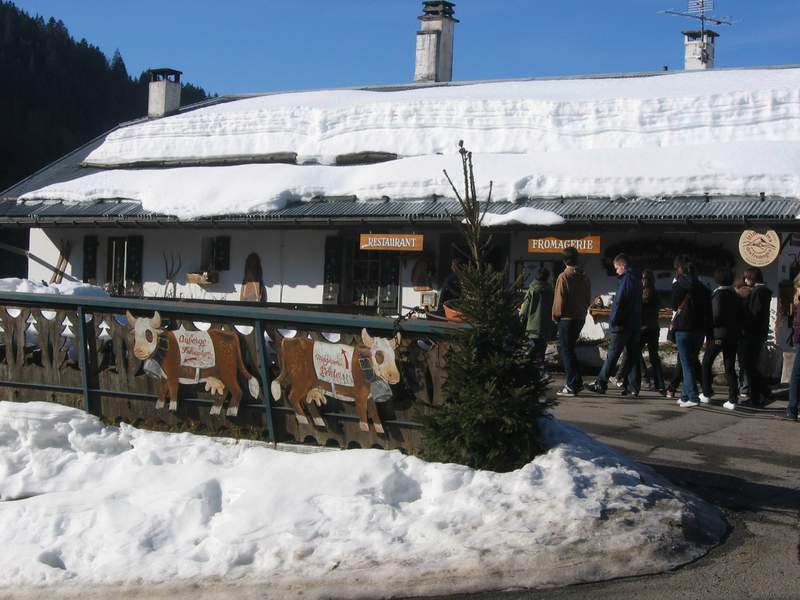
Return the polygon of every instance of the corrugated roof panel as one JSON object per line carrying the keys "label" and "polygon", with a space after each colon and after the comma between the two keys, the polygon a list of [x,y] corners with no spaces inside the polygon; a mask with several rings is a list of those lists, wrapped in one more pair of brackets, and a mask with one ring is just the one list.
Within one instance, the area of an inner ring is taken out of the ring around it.
{"label": "corrugated roof panel", "polygon": [[[737,221],[745,219],[767,221],[795,220],[800,213],[800,199],[757,197],[753,198],[692,198],[619,200],[611,199],[560,199],[526,200],[514,203],[505,201],[491,203],[489,211],[496,214],[506,214],[520,207],[531,207],[560,214],[566,221],[603,223],[651,221]],[[336,198],[328,200],[305,202],[272,211],[256,211],[244,214],[209,217],[199,221],[230,222],[259,221],[311,221],[324,219],[389,220],[417,219],[443,223],[462,216],[463,212],[457,201],[441,199],[371,201],[367,202]],[[92,202],[44,202],[36,201],[20,202],[12,199],[0,200],[0,220],[9,222],[39,219],[56,222],[60,219],[73,221],[83,219],[94,221],[133,219],[152,222],[159,221],[178,222],[176,218],[145,211],[138,202],[126,200],[111,200]]]}

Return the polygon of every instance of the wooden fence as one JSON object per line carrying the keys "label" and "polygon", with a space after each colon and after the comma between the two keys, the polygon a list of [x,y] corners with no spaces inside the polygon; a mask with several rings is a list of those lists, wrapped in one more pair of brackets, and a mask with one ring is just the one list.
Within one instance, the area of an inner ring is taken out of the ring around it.
{"label": "wooden fence", "polygon": [[423,319],[392,320],[388,318],[222,304],[10,293],[0,293],[0,388],[0,398],[16,401],[42,400],[83,408],[110,423],[127,422],[143,428],[350,448],[398,448],[413,454],[420,447],[418,417],[440,401],[448,341],[463,326]]}

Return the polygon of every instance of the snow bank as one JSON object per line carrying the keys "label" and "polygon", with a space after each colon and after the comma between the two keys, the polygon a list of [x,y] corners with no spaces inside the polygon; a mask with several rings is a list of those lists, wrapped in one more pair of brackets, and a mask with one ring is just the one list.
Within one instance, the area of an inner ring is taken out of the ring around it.
{"label": "snow bank", "polygon": [[0,403],[0,561],[0,594],[96,597],[145,591],[146,597],[191,597],[206,586],[222,585],[227,596],[268,598],[379,597],[488,589],[507,586],[549,586],[666,570],[698,557],[719,540],[726,528],[716,509],[672,487],[657,475],[563,423],[548,420],[542,424],[552,450],[517,471],[501,475],[450,464],[432,464],[394,452],[371,450],[298,454],[272,450],[254,443],[227,443],[204,437],[141,431],[129,426],[105,427],[86,413],[51,403]]}
{"label": "snow bank", "polygon": [[[636,197],[667,198],[672,196],[731,195],[771,195],[800,198],[800,175],[795,166],[800,163],[800,144],[781,142],[662,148],[541,152],[518,155],[474,154],[478,199],[488,197],[489,183],[493,182],[493,200],[513,200],[532,197]],[[356,195],[361,200],[430,198],[433,194],[447,198],[455,197],[442,171],[446,169],[456,179],[461,171],[460,156],[453,154],[401,159],[380,164],[342,167],[257,164],[235,166],[103,171],[24,194],[21,199],[83,201],[122,197],[142,202],[144,209],[188,219],[210,215],[231,214],[283,208],[289,200],[307,200],[320,195]],[[457,147],[453,138],[451,148]]]}
{"label": "snow bank", "polygon": [[80,282],[73,282],[65,281],[61,283],[46,284],[45,282],[37,283],[31,280],[16,278],[5,278],[0,280],[0,291],[7,292],[32,293],[42,294],[65,295],[88,296],[108,296],[107,292],[100,287]]}
{"label": "snow bank", "polygon": [[[641,197],[770,195],[800,198],[800,69],[725,70],[621,78],[523,81],[457,85],[390,91],[341,90],[267,95],[219,104],[115,130],[85,161],[112,169],[26,193],[22,198],[78,201],[117,198],[140,200],[145,209],[186,218],[281,208],[291,199],[307,200],[317,195],[355,195],[361,200],[454,197],[441,169],[456,175],[462,171],[456,148],[460,139],[474,152],[480,197],[486,197],[490,180],[494,182],[494,200],[512,200],[522,197]],[[395,153],[400,159],[381,164],[340,167],[331,166],[338,155],[372,151]],[[259,157],[286,152],[298,153],[298,165],[258,164]],[[197,160],[249,162],[238,166],[180,167]],[[176,164],[174,168],[124,170],[125,166],[154,163]]]}
{"label": "snow bank", "polygon": [[116,167],[139,162],[234,158],[296,152],[300,161],[315,160],[331,165],[336,155],[368,151],[385,151],[408,157],[451,153],[456,141],[463,138],[474,152],[516,154],[586,149],[651,148],[753,141],[797,140],[800,133],[800,69],[711,71],[622,78],[546,80],[482,83],[389,91],[335,90],[267,95],[220,104],[115,130],[87,158],[85,163]]}

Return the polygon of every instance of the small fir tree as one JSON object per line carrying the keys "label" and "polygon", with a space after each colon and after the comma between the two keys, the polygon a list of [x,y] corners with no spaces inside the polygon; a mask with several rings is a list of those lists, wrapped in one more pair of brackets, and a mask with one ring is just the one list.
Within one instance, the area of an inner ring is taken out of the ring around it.
{"label": "small fir tree", "polygon": [[[480,235],[485,211],[477,200],[471,153],[459,142],[465,189],[463,198],[445,172],[465,215],[461,228],[470,260],[458,273],[460,292],[457,307],[470,327],[453,338],[447,354],[447,380],[443,387],[443,402],[423,418],[423,457],[432,461],[460,463],[475,468],[506,472],[521,467],[543,450],[539,429],[539,420],[553,403],[545,397],[537,368],[528,349],[526,337],[517,312],[517,300],[514,287],[507,282],[504,272],[496,270],[483,259],[491,240]],[[491,184],[486,207],[491,197]]]}

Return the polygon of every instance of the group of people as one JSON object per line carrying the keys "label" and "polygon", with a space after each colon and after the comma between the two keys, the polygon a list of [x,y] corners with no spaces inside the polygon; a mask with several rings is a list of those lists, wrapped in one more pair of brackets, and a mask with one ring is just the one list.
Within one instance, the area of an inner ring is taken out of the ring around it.
{"label": "group of people", "polygon": [[[689,256],[676,257],[670,304],[673,313],[668,336],[677,346],[677,367],[671,382],[666,382],[659,354],[659,311],[661,307],[653,272],[649,270],[638,272],[627,255],[619,254],[612,260],[618,283],[609,318],[611,337],[606,359],[594,382],[584,386],[575,348],[591,302],[591,280],[581,267],[577,250],[571,247],[565,249],[563,257],[565,268],[552,287],[549,282],[550,274],[545,267],[539,269],[526,293],[520,312],[530,343],[531,350],[545,381],[550,379],[544,368],[545,351],[554,327],[567,381],[557,396],[573,397],[585,389],[604,394],[614,375],[623,395],[638,397],[641,387],[644,348],[648,350],[654,387],[664,396],[675,397],[681,385],[680,406],[686,408],[710,402],[713,395],[712,365],[718,355],[722,354],[728,391],[724,409],[735,410],[741,394],[754,406],[762,405],[772,396],[769,386],[759,367],[759,359],[768,335],[772,292],[764,283],[761,269],[746,268],[738,286],[734,285],[735,275],[729,267],[718,268],[714,274],[715,288],[711,290],[699,280],[696,267]],[[795,365],[797,388],[786,416],[796,420],[800,393],[800,358]],[[795,322],[795,340],[800,343],[800,321]],[[702,365],[698,357],[705,344]]]}

